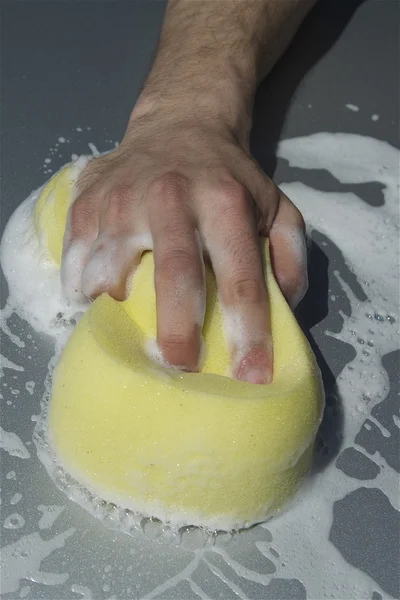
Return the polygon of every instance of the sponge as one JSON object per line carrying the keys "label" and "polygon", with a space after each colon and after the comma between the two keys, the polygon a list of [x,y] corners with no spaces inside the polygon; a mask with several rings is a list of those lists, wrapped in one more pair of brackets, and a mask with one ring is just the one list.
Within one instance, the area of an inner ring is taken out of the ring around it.
{"label": "sponge", "polygon": [[[146,341],[156,335],[156,319],[153,258],[150,252],[145,254],[135,273],[128,298],[120,303],[104,293],[93,302],[75,327],[54,370],[48,417],[49,437],[56,455],[67,471],[94,493],[113,503],[173,525],[196,525],[211,529],[239,529],[264,520],[291,498],[310,466],[315,438],[323,407],[323,389],[315,357],[273,278],[266,241],[264,247],[267,286],[270,299],[274,360],[274,378],[270,385],[254,385],[227,378],[229,356],[223,333],[222,315],[213,274],[207,270],[207,307],[204,328],[205,356],[202,371],[196,374],[167,369],[155,364],[146,354]],[[37,231],[55,262],[60,264],[62,238],[68,205],[74,191],[67,165],[43,190],[37,202],[34,217]]]}

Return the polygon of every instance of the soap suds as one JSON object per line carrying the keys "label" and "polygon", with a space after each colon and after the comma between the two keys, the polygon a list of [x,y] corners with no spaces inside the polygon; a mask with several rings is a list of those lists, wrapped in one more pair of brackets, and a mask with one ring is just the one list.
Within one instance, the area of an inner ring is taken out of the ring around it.
{"label": "soap suds", "polygon": [[351,110],[349,111],[358,112],[359,110],[359,106],[352,104],[351,105],[350,103],[345,105],[347,109]]}
{"label": "soap suds", "polygon": [[20,586],[21,580],[26,579],[30,581],[46,585],[53,586],[65,583],[70,575],[66,574],[57,574],[43,571],[40,569],[42,561],[49,556],[56,550],[64,547],[67,539],[73,535],[75,528],[71,528],[47,540],[42,539],[39,533],[35,533],[21,537],[17,542],[2,547],[0,568],[1,578],[1,588],[2,594],[17,592]]}
{"label": "soap suds", "polygon": [[17,513],[13,513],[7,517],[6,518],[2,526],[6,529],[18,529],[22,528],[25,524],[25,519],[19,514]]}
{"label": "soap suds", "polygon": [[[341,332],[328,334],[355,347],[356,356],[337,378],[345,415],[342,447],[352,446],[360,428],[371,429],[366,417],[378,427],[386,440],[388,429],[378,421],[370,420],[372,407],[384,398],[388,390],[388,377],[381,364],[381,357],[398,346],[399,320],[397,301],[398,271],[398,151],[390,145],[371,138],[347,134],[317,134],[312,136],[282,141],[277,152],[295,168],[328,170],[339,182],[352,184],[376,181],[382,183],[385,205],[378,208],[367,205],[354,194],[318,191],[299,183],[283,184],[282,188],[300,208],[311,227],[327,235],[343,252],[347,265],[356,275],[367,297],[365,301],[359,300],[337,271],[334,276],[350,302],[350,317],[342,312],[343,324]],[[290,578],[296,577],[305,583],[309,598],[368,598],[377,587],[366,574],[351,567],[328,540],[332,519],[332,503],[359,487],[360,482],[346,475],[332,463],[312,479],[282,518],[269,522],[268,527],[274,538],[274,547],[282,560],[278,576]],[[382,489],[394,507],[399,508],[397,478],[380,453],[376,452],[370,457],[382,468],[377,478],[362,485]],[[186,569],[145,596],[153,597],[183,581],[190,581],[195,568]],[[230,558],[228,552],[222,552],[221,556],[233,571],[244,580],[254,580],[251,571]],[[162,525],[147,520],[144,525],[145,534],[157,538]],[[109,526],[115,527],[115,516],[104,511],[99,500],[98,513]],[[9,329],[9,340],[21,348],[24,342]],[[18,309],[12,302],[8,306],[7,319]],[[206,548],[195,556],[198,563],[204,554],[215,550]],[[241,587],[237,585],[236,596],[247,598]],[[15,479],[16,471],[9,471],[5,479]],[[398,427],[400,420],[395,414],[392,419]],[[318,573],[325,573],[329,566],[329,578]],[[30,276],[37,283],[38,275]],[[268,583],[269,578],[264,576],[263,583]]]}
{"label": "soap suds", "polygon": [[100,155],[100,153],[96,146],[92,142],[88,143],[89,148],[91,151],[93,156],[95,156],[95,157]]}
{"label": "soap suds", "polygon": [[11,456],[15,456],[24,459],[30,458],[30,454],[21,439],[13,432],[9,432],[0,427],[0,448],[8,452]]}
{"label": "soap suds", "polygon": [[16,364],[4,356],[0,354],[0,377],[2,377],[4,373],[4,368],[11,369],[17,371],[24,371],[24,368],[21,366]]}
{"label": "soap suds", "polygon": [[92,591],[88,587],[76,584],[71,585],[71,591],[76,594],[79,594],[83,600],[90,600],[93,598]]}
{"label": "soap suds", "polygon": [[22,495],[21,493],[17,493],[15,494],[14,494],[10,501],[11,506],[12,505],[16,505],[22,499]]}
{"label": "soap suds", "polygon": [[[33,221],[33,208],[42,188],[32,193],[16,210],[7,224],[1,241],[0,258],[4,273],[7,279],[9,287],[9,296],[5,307],[0,312],[3,332],[9,337],[12,342],[22,347],[24,343],[8,329],[8,320],[14,312],[21,318],[27,320],[34,330],[53,335],[62,334],[72,330],[71,321],[82,307],[66,301],[62,293],[59,271],[58,267],[41,245],[35,232]],[[71,181],[76,181],[80,173],[87,163],[87,158],[83,157],[74,164],[71,170]]]}
{"label": "soap suds", "polygon": [[27,392],[31,395],[33,395],[35,386],[35,382],[33,381],[29,381],[25,383],[25,388]]}

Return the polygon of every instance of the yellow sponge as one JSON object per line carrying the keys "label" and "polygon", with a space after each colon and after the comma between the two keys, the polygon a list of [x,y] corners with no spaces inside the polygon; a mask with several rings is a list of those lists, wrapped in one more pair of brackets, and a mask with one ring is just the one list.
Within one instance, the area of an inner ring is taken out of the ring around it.
{"label": "yellow sponge", "polygon": [[[310,465],[314,440],[320,421],[323,403],[323,390],[315,358],[292,313],[281,294],[271,271],[266,242],[265,251],[267,284],[270,298],[274,355],[274,379],[270,385],[253,385],[232,380],[225,376],[228,368],[228,351],[223,337],[222,317],[212,272],[207,272],[207,314],[203,331],[206,350],[204,366],[200,374],[184,373],[156,366],[145,353],[145,341],[156,334],[156,319],[152,253],[145,254],[136,272],[128,299],[121,303],[104,294],[93,302],[74,330],[54,371],[49,414],[49,435],[59,460],[76,479],[108,501],[176,525],[189,524],[215,529],[237,529],[265,519],[291,497]],[[54,260],[60,264],[61,240],[71,188],[67,168],[51,180],[51,195],[45,187],[36,205],[35,223]]]}

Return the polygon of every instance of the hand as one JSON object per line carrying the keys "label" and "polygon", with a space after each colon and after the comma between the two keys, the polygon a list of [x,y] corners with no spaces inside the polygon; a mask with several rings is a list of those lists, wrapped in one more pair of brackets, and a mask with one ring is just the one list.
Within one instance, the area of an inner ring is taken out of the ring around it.
{"label": "hand", "polygon": [[65,292],[71,299],[94,298],[105,291],[119,301],[126,297],[130,277],[145,250],[152,249],[154,254],[157,319],[157,341],[163,357],[170,364],[194,372],[198,368],[205,303],[204,258],[212,263],[224,312],[232,358],[232,376],[253,383],[271,382],[273,360],[268,302],[258,236],[269,236],[272,262],[275,276],[285,296],[292,307],[302,298],[307,286],[306,255],[303,220],[298,210],[261,170],[248,153],[248,136],[244,135],[240,141],[222,121],[210,117],[211,112],[192,117],[192,108],[167,109],[143,102],[134,110],[124,139],[116,150],[91,161],[81,176],[79,195],[71,207],[64,239],[62,278]]}

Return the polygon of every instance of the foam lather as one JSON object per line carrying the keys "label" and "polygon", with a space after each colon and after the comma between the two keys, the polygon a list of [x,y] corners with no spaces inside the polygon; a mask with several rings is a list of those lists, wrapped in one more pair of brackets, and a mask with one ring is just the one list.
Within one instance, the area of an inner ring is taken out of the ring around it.
{"label": "foam lather", "polygon": [[[267,285],[270,299],[274,356],[274,376],[271,385],[253,385],[228,378],[229,356],[223,333],[222,315],[213,274],[207,271],[207,308],[204,327],[205,356],[201,374],[192,374],[157,366],[146,354],[146,342],[157,334],[152,254],[146,252],[133,278],[129,297],[120,303],[104,293],[92,303],[73,331],[54,371],[48,417],[49,437],[56,455],[67,471],[93,492],[116,504],[178,526],[186,524],[203,526],[210,529],[237,529],[264,520],[291,498],[310,466],[315,438],[323,407],[323,392],[320,375],[313,353],[277,285],[270,267],[268,245],[264,244]],[[62,241],[68,206],[75,190],[68,165],[51,179],[38,198],[34,215],[36,230],[55,262],[60,264]]]}

